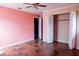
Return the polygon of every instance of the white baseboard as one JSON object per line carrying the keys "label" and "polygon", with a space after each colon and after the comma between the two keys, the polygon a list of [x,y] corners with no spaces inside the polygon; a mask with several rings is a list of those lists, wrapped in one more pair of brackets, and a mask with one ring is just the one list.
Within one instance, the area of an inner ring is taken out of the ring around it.
{"label": "white baseboard", "polygon": [[1,47],[0,46],[0,50],[5,48],[9,47],[20,44],[33,40],[34,39],[30,39],[28,40],[23,41],[19,42],[13,43],[12,44]]}
{"label": "white baseboard", "polygon": [[70,43],[69,42],[63,41],[58,40],[58,42],[66,43]]}
{"label": "white baseboard", "polygon": [[79,49],[79,47],[76,47],[76,49]]}
{"label": "white baseboard", "polygon": [[52,43],[54,41],[48,41],[50,40],[46,41],[48,40],[43,40],[43,41],[48,43]]}

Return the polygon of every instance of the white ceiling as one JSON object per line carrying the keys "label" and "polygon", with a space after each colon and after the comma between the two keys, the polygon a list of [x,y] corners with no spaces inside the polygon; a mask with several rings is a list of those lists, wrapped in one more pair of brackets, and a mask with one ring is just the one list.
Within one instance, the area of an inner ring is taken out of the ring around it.
{"label": "white ceiling", "polygon": [[[39,7],[39,10],[35,10],[32,8],[30,8],[26,9],[25,7],[29,6],[29,5],[22,3],[0,3],[0,6],[4,6],[9,8],[13,8],[14,9],[23,11],[28,12],[39,14],[40,14],[44,11],[47,10],[60,8],[70,6],[79,5],[78,3],[41,3],[39,4],[47,5],[47,7]],[[22,8],[23,9],[18,9],[18,8]]]}

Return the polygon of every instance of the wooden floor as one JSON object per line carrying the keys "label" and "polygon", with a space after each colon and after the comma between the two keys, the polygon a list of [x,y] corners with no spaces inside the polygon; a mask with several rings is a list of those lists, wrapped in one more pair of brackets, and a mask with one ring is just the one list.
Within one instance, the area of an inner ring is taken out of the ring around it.
{"label": "wooden floor", "polygon": [[32,41],[28,42],[14,46],[0,50],[0,55],[3,56],[79,56],[79,50],[70,50],[67,44],[63,43],[60,43],[56,42],[49,44],[45,42],[39,41]]}

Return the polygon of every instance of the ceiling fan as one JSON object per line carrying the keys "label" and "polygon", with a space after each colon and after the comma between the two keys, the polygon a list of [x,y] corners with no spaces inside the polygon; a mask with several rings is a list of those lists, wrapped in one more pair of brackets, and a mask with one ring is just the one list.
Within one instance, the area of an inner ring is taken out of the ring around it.
{"label": "ceiling fan", "polygon": [[39,9],[39,7],[48,7],[46,5],[42,5],[39,3],[23,3],[28,5],[30,5],[25,8],[31,8],[31,7],[35,9]]}

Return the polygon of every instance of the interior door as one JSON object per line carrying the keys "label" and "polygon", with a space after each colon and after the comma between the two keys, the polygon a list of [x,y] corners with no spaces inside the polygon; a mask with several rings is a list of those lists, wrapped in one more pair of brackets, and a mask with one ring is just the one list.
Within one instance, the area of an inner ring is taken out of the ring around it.
{"label": "interior door", "polygon": [[34,18],[34,38],[39,38],[39,22],[38,18]]}

